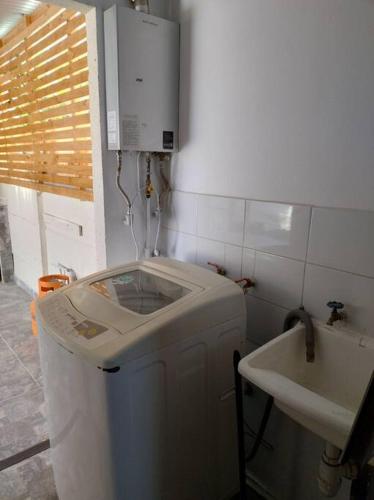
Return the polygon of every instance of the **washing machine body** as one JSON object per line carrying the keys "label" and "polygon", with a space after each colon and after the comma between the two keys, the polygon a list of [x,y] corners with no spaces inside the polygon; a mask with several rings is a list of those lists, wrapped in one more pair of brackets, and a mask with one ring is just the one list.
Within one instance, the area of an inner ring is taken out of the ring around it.
{"label": "washing machine body", "polygon": [[222,500],[230,498],[238,489],[235,406],[232,354],[235,349],[242,351],[244,346],[246,317],[244,298],[240,287],[228,279],[193,265],[162,258],[155,258],[98,273],[57,291],[38,302],[37,311],[40,335],[40,348],[54,476],[60,500]]}

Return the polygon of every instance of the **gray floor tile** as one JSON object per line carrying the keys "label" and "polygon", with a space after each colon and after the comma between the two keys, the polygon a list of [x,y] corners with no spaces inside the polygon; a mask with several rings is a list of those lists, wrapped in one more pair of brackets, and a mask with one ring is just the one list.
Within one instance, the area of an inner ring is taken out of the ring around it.
{"label": "gray floor tile", "polygon": [[[4,340],[8,342],[12,337],[15,337],[16,341],[21,341],[22,339],[26,339],[32,337],[31,321],[29,322],[22,321],[9,326],[0,326],[0,335]],[[38,338],[34,337],[36,341],[36,343]]]}
{"label": "gray floor tile", "polygon": [[23,290],[13,283],[6,284],[2,283],[0,285],[0,304],[11,304],[15,300],[19,301],[30,302],[32,299],[29,294],[28,294]]}
{"label": "gray floor tile", "polygon": [[32,335],[31,329],[23,329],[25,330],[20,330],[18,335],[13,333],[10,335],[2,334],[3,338],[11,349],[14,351],[27,370],[35,380],[41,380],[41,371],[39,355],[39,351],[38,338]]}
{"label": "gray floor tile", "polygon": [[33,379],[13,353],[9,349],[3,340],[0,339],[0,402],[3,402],[7,400],[27,393],[38,385]]}
{"label": "gray floor tile", "polygon": [[58,500],[55,488],[52,469],[49,456],[49,450],[46,451],[0,473],[0,500]]}
{"label": "gray floor tile", "polygon": [[30,325],[31,329],[31,315],[28,302],[14,301],[14,304],[8,305],[2,304],[0,307],[0,329],[4,327],[15,326],[24,323]]}
{"label": "gray floor tile", "polygon": [[48,437],[47,427],[45,417],[45,409],[42,388],[38,387],[19,397],[11,399],[3,403],[0,408],[0,459],[6,458],[44,440]]}

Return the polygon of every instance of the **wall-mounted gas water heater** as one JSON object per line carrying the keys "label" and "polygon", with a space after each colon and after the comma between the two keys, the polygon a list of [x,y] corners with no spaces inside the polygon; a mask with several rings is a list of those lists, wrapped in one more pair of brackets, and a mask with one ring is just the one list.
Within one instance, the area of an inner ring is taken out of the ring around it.
{"label": "wall-mounted gas water heater", "polygon": [[179,24],[125,7],[115,5],[104,12],[107,120],[108,150],[160,152],[176,152],[178,145],[179,46]]}

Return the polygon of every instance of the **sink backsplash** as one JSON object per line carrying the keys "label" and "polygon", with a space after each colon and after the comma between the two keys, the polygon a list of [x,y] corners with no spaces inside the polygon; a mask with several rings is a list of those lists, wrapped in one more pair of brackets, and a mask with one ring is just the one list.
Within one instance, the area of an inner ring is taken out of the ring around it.
{"label": "sink backsplash", "polygon": [[174,191],[170,196],[167,209],[163,216],[163,226],[161,236],[161,248],[164,254],[207,267],[207,261],[213,261],[225,267],[230,277],[237,278],[243,276],[253,278],[257,286],[247,294],[248,320],[248,340],[254,346],[262,344],[281,331],[283,321],[287,311],[303,303],[306,309],[315,317],[324,321],[328,319],[330,312],[325,304],[330,300],[343,301],[348,318],[347,327],[374,336],[374,212],[369,211],[315,207],[302,205],[239,199]]}

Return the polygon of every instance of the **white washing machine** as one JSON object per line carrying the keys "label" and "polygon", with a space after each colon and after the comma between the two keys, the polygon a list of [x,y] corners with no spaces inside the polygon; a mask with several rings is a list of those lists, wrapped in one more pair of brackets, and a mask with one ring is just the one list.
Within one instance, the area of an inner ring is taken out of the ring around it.
{"label": "white washing machine", "polygon": [[232,354],[235,349],[242,350],[245,336],[246,313],[243,293],[240,287],[228,279],[193,265],[163,258],[154,258],[91,275],[39,300],[37,306],[44,387],[46,398],[54,475],[60,500],[218,500],[231,498],[238,490],[235,405]]}

